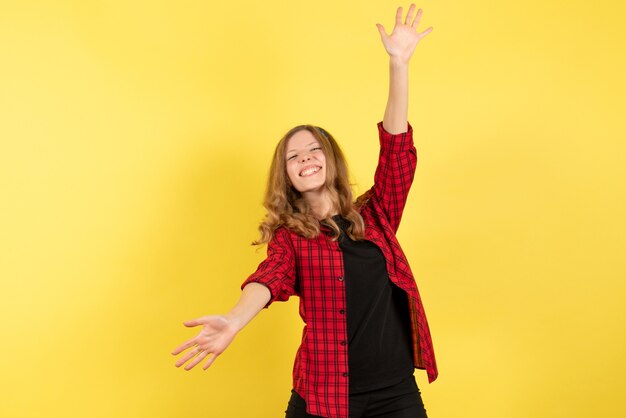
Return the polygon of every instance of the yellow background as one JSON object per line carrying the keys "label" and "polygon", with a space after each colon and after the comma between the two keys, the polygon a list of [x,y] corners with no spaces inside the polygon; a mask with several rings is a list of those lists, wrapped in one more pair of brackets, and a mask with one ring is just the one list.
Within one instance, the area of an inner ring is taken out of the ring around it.
{"label": "yellow background", "polygon": [[[266,255],[250,246],[264,212],[261,202],[273,147],[284,132],[298,123],[322,125],[338,139],[349,159],[357,194],[371,186],[378,149],[376,123],[382,119],[387,94],[388,60],[374,23],[392,30],[397,2],[279,1],[204,2],[200,1],[7,1],[0,2],[0,268],[1,288],[0,417],[281,417],[291,389],[291,369],[301,330],[296,298],[261,312],[208,371],[175,369],[171,350],[197,332],[182,326],[182,321],[212,313],[226,313],[239,297],[239,285]],[[424,1],[421,29],[435,28],[418,46],[411,63],[409,120],[414,127],[419,166],[399,233],[425,302],[440,371],[439,379],[429,386],[424,371],[415,372],[430,417],[623,417],[626,364],[626,228],[625,7],[622,1],[504,1]]]}

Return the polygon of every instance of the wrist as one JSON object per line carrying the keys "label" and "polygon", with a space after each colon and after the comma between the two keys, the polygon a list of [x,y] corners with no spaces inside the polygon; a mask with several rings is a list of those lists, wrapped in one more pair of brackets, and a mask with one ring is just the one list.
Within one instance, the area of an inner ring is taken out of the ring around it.
{"label": "wrist", "polygon": [[408,67],[409,63],[409,59],[406,59],[399,56],[394,55],[390,55],[389,58],[389,63],[391,67],[398,68],[403,68]]}
{"label": "wrist", "polygon": [[238,316],[231,312],[227,313],[229,314],[224,315],[225,320],[226,318],[227,324],[227,328],[234,334],[238,333],[245,325],[242,320]]}

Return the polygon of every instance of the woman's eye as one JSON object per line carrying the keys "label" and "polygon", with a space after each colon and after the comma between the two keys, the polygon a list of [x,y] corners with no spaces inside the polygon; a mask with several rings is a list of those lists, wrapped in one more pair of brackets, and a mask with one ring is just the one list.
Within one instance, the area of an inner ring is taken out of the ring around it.
{"label": "woman's eye", "polygon": [[290,160],[294,159],[296,156],[297,155],[293,155],[291,156],[286,159]]}
{"label": "woman's eye", "polygon": [[319,150],[322,148],[320,147],[316,147],[311,150]]}

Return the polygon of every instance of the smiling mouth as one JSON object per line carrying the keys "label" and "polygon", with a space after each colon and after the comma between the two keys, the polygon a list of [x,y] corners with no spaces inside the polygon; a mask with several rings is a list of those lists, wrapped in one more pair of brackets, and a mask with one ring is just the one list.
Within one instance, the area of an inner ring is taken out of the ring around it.
{"label": "smiling mouth", "polygon": [[313,167],[310,167],[300,172],[299,176],[302,177],[304,177],[312,175],[320,171],[322,167],[316,166]]}

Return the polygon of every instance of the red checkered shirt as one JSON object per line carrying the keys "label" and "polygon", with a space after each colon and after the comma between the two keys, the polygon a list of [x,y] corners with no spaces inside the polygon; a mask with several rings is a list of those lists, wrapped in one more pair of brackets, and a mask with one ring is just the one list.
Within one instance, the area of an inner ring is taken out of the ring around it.
{"label": "red checkered shirt", "polygon": [[[317,238],[310,239],[300,236],[281,225],[275,232],[267,247],[267,258],[259,264],[257,270],[244,281],[241,288],[254,281],[267,286],[272,295],[265,309],[274,301],[287,301],[292,294],[300,297],[299,313],[305,324],[301,344],[296,355],[293,371],[293,387],[306,401],[307,413],[323,417],[348,418],[348,360],[346,308],[343,255],[337,241],[333,242],[327,233],[320,233]],[[409,123],[407,132],[393,135],[387,132],[379,121],[378,126],[380,146],[379,160],[374,179],[374,184],[365,194],[365,201],[358,209],[365,223],[365,238],[376,244],[384,255],[390,280],[407,293],[412,327],[414,367],[427,370],[429,384],[433,382],[438,374],[429,328],[419,293],[408,262],[397,240],[396,235],[417,164],[417,154],[413,141],[413,129]],[[330,228],[322,224],[322,232],[330,232]]]}

